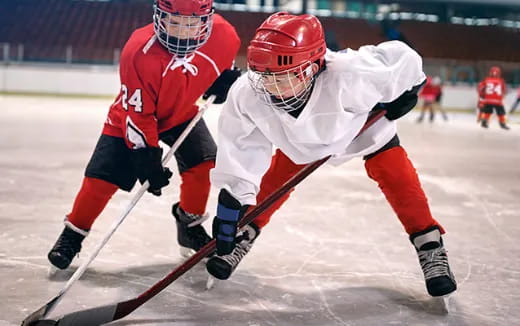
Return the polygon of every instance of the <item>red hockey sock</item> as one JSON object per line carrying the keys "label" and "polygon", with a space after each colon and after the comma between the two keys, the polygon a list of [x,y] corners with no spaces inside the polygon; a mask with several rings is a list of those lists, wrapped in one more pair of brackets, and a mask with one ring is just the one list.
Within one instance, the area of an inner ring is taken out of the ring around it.
{"label": "red hockey sock", "polygon": [[117,191],[118,186],[97,178],[84,177],[81,188],[76,197],[73,206],[72,212],[67,215],[67,220],[75,226],[84,230],[90,230],[91,227],[95,220],[101,213],[112,196]]}
{"label": "red hockey sock", "polygon": [[498,119],[500,123],[505,124],[506,122],[506,116],[504,115],[498,115]]}
{"label": "red hockey sock", "polygon": [[[261,203],[264,199],[276,190],[305,166],[306,165],[298,165],[294,163],[284,154],[280,150],[276,150],[276,152],[272,159],[271,166],[264,176],[261,183],[260,190],[256,198],[257,203]],[[275,202],[266,210],[257,217],[253,222],[260,228],[264,227],[269,221],[271,217],[289,197],[294,188],[293,188]]]}
{"label": "red hockey sock", "polygon": [[194,214],[203,215],[206,211],[206,207],[210,191],[210,185],[209,172],[215,165],[215,161],[206,161],[182,173],[181,176],[182,182],[180,188],[180,207],[186,212]]}
{"label": "red hockey sock", "polygon": [[427,200],[415,170],[405,151],[402,147],[398,146],[382,152],[369,159],[365,162],[365,166],[368,176],[378,183],[379,187],[382,191],[404,227],[407,233],[410,234],[421,231],[433,226],[438,226],[443,234],[444,232],[442,226],[432,217]]}
{"label": "red hockey sock", "polygon": [[490,117],[491,117],[491,113],[483,113],[482,115],[482,119],[488,121],[489,121]]}

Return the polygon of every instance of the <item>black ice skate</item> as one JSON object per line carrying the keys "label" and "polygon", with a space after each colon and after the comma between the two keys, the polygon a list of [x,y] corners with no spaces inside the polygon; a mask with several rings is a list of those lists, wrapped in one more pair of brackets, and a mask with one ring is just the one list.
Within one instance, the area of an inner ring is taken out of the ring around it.
{"label": "black ice skate", "polygon": [[431,296],[436,297],[447,295],[453,292],[457,289],[457,285],[448,263],[447,253],[443,245],[440,231],[438,227],[433,227],[411,235],[410,238],[416,249],[419,258],[420,264],[424,274],[427,290]]}
{"label": "black ice skate", "polygon": [[52,265],[62,270],[67,268],[71,263],[74,257],[80,252],[81,248],[81,244],[84,239],[89,232],[75,227],[71,223],[66,222],[66,226],[57,240],[55,244],[48,254],[48,259]]}
{"label": "black ice skate", "polygon": [[481,122],[481,127],[484,128],[488,128],[488,121],[484,119],[482,119]]}
{"label": "black ice skate", "polygon": [[177,231],[177,239],[180,246],[180,252],[183,257],[189,257],[201,248],[211,240],[211,238],[206,232],[204,228],[201,224],[208,218],[208,215],[198,215],[185,212],[182,208],[179,207],[179,203],[175,203],[172,208],[172,213],[176,219]]}
{"label": "black ice skate", "polygon": [[247,225],[242,233],[237,236],[237,244],[233,251],[228,255],[221,256],[215,255],[209,259],[206,265],[207,271],[214,277],[221,280],[225,280],[229,278],[240,262],[250,250],[256,238],[257,238],[261,230],[254,224],[252,223]]}
{"label": "black ice skate", "polygon": [[510,129],[508,125],[507,127],[507,124],[503,123],[500,123],[500,127],[503,129],[508,130]]}

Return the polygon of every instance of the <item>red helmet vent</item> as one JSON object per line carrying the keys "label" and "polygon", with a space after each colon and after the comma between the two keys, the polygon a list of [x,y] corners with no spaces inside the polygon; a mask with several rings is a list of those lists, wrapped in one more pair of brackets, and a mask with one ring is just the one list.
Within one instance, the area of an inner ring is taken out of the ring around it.
{"label": "red helmet vent", "polygon": [[293,63],[293,56],[289,56],[285,55],[284,56],[280,55],[278,57],[278,66],[283,66],[292,65]]}

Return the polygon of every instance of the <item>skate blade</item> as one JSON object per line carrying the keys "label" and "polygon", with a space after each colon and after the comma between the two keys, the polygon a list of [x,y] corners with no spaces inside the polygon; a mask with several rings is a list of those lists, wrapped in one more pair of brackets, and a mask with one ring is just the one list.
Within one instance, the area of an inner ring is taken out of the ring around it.
{"label": "skate blade", "polygon": [[209,274],[206,284],[206,290],[209,291],[213,289],[216,284],[219,280],[214,277],[210,275]]}
{"label": "skate blade", "polygon": [[47,275],[47,276],[49,280],[58,281],[65,281],[69,279],[71,275],[71,272],[66,269],[64,270],[58,268],[52,265],[48,268]]}
{"label": "skate blade", "polygon": [[[196,253],[196,251],[191,248],[185,247],[180,247],[179,251],[181,256],[186,259],[188,259]],[[206,264],[209,258],[210,257],[206,257],[201,260],[202,264]]]}
{"label": "skate blade", "polygon": [[448,294],[448,295],[437,297],[436,300],[441,308],[442,312],[446,314],[449,314],[452,309],[451,304],[452,298],[452,294]]}
{"label": "skate blade", "polygon": [[192,249],[187,247],[183,247],[181,246],[179,250],[181,256],[187,259],[189,258],[196,253],[196,251]]}

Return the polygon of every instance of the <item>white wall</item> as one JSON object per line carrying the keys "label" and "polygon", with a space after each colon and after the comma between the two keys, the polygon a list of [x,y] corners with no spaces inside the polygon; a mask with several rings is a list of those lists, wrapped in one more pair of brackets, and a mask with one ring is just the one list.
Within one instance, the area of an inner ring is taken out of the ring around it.
{"label": "white wall", "polygon": [[68,66],[64,65],[0,65],[0,92],[65,94],[114,96],[119,92],[119,77],[116,68],[109,66],[72,65]]}
{"label": "white wall", "polygon": [[[119,77],[116,68],[109,66],[67,65],[0,65],[0,92],[17,93],[42,93],[72,95],[78,95],[115,96],[119,90]],[[441,106],[452,109],[475,109],[477,101],[477,95],[475,87],[465,86],[445,86]],[[516,100],[516,91],[511,89],[505,99],[506,109]]]}
{"label": "white wall", "polygon": [[[465,85],[449,86],[448,85],[443,87],[443,95],[441,101],[441,106],[452,109],[475,109],[478,101],[478,97],[476,89],[476,85],[474,86],[463,86]],[[509,89],[504,100],[504,104],[506,107],[506,112],[508,109],[516,99],[516,89]]]}

